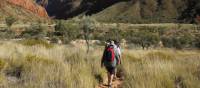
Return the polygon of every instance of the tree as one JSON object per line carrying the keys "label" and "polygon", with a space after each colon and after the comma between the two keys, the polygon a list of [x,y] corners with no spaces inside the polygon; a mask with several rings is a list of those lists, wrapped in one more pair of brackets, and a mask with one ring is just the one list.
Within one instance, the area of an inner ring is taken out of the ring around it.
{"label": "tree", "polygon": [[60,20],[61,21],[58,21],[55,27],[55,32],[59,34],[60,35],[56,35],[56,36],[60,36],[62,39],[64,43],[69,43],[71,41],[76,39],[79,35],[80,34],[78,28],[79,30],[78,26],[73,23],[72,23],[68,21],[64,21]]}
{"label": "tree", "polygon": [[144,49],[147,48],[147,50],[150,46],[158,44],[158,43],[160,39],[158,34],[156,33],[149,32],[145,31],[137,31],[139,32],[135,31],[128,31],[127,34],[126,40],[127,40],[131,43],[133,43],[139,45]]}
{"label": "tree", "polygon": [[96,20],[95,20],[88,16],[84,16],[81,21],[80,23],[81,27],[81,28],[83,31],[83,35],[87,45],[87,53],[89,53],[89,47],[90,49],[89,41],[91,33],[94,32],[95,28]]}
{"label": "tree", "polygon": [[14,22],[15,23],[17,20],[12,16],[8,16],[10,17],[6,17],[5,20],[8,27],[10,28]]}

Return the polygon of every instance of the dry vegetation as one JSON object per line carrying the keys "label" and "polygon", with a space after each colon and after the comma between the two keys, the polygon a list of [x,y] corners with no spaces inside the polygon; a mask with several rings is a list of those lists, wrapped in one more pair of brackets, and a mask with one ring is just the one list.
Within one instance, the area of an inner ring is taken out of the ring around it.
{"label": "dry vegetation", "polygon": [[[100,68],[100,61],[102,53],[103,48],[98,46],[92,48],[90,53],[87,57],[85,47],[75,47],[68,45],[55,45],[51,48],[47,48],[42,45],[27,46],[19,43],[7,42],[0,42],[0,88],[95,88],[100,83],[106,83],[106,74],[105,70]],[[119,67],[121,73],[124,77],[122,88],[127,88],[200,88],[200,56],[199,51],[178,51],[169,49],[153,50],[146,50],[148,51],[140,50],[131,50],[123,49],[123,65]]]}
{"label": "dry vegetation", "polygon": [[200,73],[199,74],[200,66],[200,57],[199,52],[195,51],[186,51],[166,50],[159,50],[139,51],[132,51],[128,50],[127,53],[124,58],[124,68],[126,76],[124,83],[125,88],[198,88],[200,87],[199,83],[200,81],[199,77]]}

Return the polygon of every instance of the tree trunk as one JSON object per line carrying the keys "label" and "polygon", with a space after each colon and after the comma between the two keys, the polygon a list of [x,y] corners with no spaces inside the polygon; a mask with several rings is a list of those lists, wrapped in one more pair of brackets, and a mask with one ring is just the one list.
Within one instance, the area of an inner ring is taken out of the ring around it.
{"label": "tree trunk", "polygon": [[86,52],[88,55],[90,47],[89,43],[89,39],[87,35],[87,34],[84,35],[86,42],[87,48],[87,52]]}

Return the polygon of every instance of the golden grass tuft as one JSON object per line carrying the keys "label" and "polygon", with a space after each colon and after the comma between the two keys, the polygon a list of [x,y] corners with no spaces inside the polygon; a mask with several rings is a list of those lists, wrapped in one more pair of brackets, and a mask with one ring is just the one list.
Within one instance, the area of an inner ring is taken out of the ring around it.
{"label": "golden grass tuft", "polygon": [[1,71],[4,67],[5,67],[6,63],[3,59],[0,58],[0,73]]}
{"label": "golden grass tuft", "polygon": [[21,44],[28,46],[40,45],[45,47],[48,48],[52,48],[53,46],[54,45],[50,44],[46,41],[38,39],[28,39],[20,41]]}

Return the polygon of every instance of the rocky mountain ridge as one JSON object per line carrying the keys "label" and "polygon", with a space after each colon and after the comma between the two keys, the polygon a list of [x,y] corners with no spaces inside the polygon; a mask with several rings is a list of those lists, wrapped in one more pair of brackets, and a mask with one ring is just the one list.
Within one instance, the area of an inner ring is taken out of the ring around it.
{"label": "rocky mountain ridge", "polygon": [[19,6],[32,12],[38,15],[39,16],[44,17],[48,17],[48,15],[46,11],[43,7],[38,5],[31,0],[8,0],[9,3]]}
{"label": "rocky mountain ridge", "polygon": [[77,16],[81,14],[92,15],[96,18],[101,21],[110,22],[118,22],[145,23],[151,23],[151,22],[155,23],[165,22],[163,23],[170,22],[175,22],[180,21],[186,23],[184,22],[188,22],[190,23],[194,22],[197,15],[200,14],[200,0],[35,0],[40,4],[44,5],[49,15],[55,18],[60,19],[66,19]]}
{"label": "rocky mountain ridge", "polygon": [[13,16],[11,17],[13,17],[19,21],[25,22],[38,21],[42,21],[42,22],[50,20],[49,19],[49,17],[45,9],[46,8],[44,8],[36,3],[35,1],[31,0],[0,0],[0,22],[5,22],[5,18]]}

